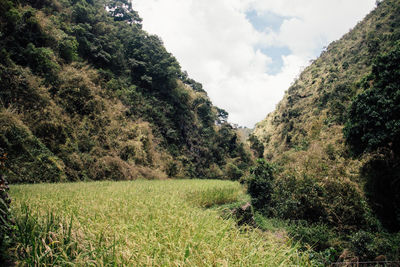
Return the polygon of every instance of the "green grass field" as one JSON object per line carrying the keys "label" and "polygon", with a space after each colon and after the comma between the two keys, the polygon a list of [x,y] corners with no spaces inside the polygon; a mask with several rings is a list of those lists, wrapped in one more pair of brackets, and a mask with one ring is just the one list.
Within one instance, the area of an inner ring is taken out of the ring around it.
{"label": "green grass field", "polygon": [[307,256],[301,253],[284,237],[268,232],[237,226],[233,219],[222,218],[219,210],[212,206],[234,202],[245,197],[240,184],[227,181],[201,180],[181,180],[149,181],[140,180],[127,182],[102,182],[55,184],[17,185],[11,186],[12,207],[16,223],[17,243],[12,250],[19,264],[27,265],[86,266],[255,266],[308,266]]}

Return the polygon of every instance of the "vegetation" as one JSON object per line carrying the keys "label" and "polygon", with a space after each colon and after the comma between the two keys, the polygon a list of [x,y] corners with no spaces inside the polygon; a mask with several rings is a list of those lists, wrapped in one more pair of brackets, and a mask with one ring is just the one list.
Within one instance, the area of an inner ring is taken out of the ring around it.
{"label": "vegetation", "polygon": [[10,203],[11,201],[8,195],[8,191],[9,189],[8,184],[3,175],[4,167],[4,163],[6,159],[6,154],[0,150],[0,223],[1,221],[0,228],[0,264],[6,264],[9,258],[6,252],[11,243],[12,235],[12,222],[10,208]]}
{"label": "vegetation", "polygon": [[[233,219],[222,219],[217,209],[205,209],[201,207],[223,203],[237,201],[244,193],[239,183],[210,180],[183,180],[151,181],[137,180],[139,181],[75,183],[59,184],[17,185],[11,186],[11,195],[14,200],[12,207],[16,222],[16,244],[12,252],[17,257],[17,264],[38,265],[72,265],[76,264],[113,265],[168,266],[174,265],[187,266],[212,266],[216,265],[245,266],[267,265],[272,266],[310,266],[307,253],[300,253],[285,236],[277,236],[269,232],[265,232],[245,226],[238,228]],[[195,191],[195,197],[191,197]]]}
{"label": "vegetation", "polygon": [[251,175],[248,181],[248,191],[252,199],[252,204],[256,209],[261,210],[267,215],[271,205],[273,189],[274,177],[274,168],[263,159],[258,159],[255,167],[250,170]]}
{"label": "vegetation", "polygon": [[252,196],[254,202],[264,195],[270,196],[258,211],[264,216],[290,220],[288,234],[314,247],[320,253],[325,254],[337,259],[356,257],[360,260],[373,260],[379,256],[398,261],[400,242],[398,238],[399,222],[399,202],[398,131],[399,119],[398,114],[399,74],[400,6],[398,0],[387,0],[382,2],[361,22],[339,40],[332,43],[300,75],[287,92],[275,111],[269,114],[266,119],[258,124],[253,133],[264,145],[264,157],[276,167],[272,187]]}
{"label": "vegetation", "polygon": [[254,154],[257,158],[263,158],[264,152],[264,146],[262,142],[260,142],[256,136],[252,134],[250,134],[248,140],[250,144],[250,147]]}
{"label": "vegetation", "polygon": [[[177,61],[164,47],[161,39],[142,30],[142,20],[127,0],[0,0],[0,151],[4,150],[8,158],[0,174],[12,183],[77,182],[68,184],[13,185],[11,194],[15,200],[10,214],[5,182],[0,184],[0,251],[9,251],[20,265],[124,265],[134,262],[138,265],[234,265],[326,265],[336,259],[373,260],[376,256],[390,260],[399,260],[400,254],[400,141],[400,68],[400,5],[398,0],[385,0],[361,22],[340,40],[332,43],[299,77],[288,90],[276,109],[250,133],[248,128],[235,129],[227,122],[228,112],[212,105],[201,84],[190,78]],[[250,208],[238,182],[166,180],[168,177],[228,179],[246,183],[252,204]],[[133,180],[142,178],[166,181],[82,182],[97,180]],[[224,220],[219,215],[221,204],[233,216]],[[302,248],[291,244],[287,236],[303,244]],[[242,141],[248,136],[249,149]],[[11,227],[12,215],[16,225]]]}
{"label": "vegetation", "polygon": [[348,121],[344,129],[346,140],[349,144],[354,154],[359,155],[365,152],[377,152],[364,167],[363,175],[367,178],[366,191],[369,197],[372,206],[387,228],[396,231],[400,230],[400,165],[398,164],[400,157],[400,109],[400,68],[398,64],[400,57],[400,44],[398,41],[395,46],[389,51],[377,57],[373,65],[371,74],[365,78],[362,85],[365,90],[357,96],[351,105],[348,117]]}
{"label": "vegetation", "polygon": [[201,84],[188,77],[187,73],[182,71],[176,59],[165,50],[161,39],[142,30],[141,19],[126,0],[71,1],[67,0],[45,0],[41,1],[19,0],[0,0],[0,126],[1,132],[0,145],[8,154],[6,173],[10,183],[25,183],[94,180],[129,180],[139,178],[193,177],[227,179],[239,179],[247,170],[251,162],[250,154],[240,141],[236,132],[227,122],[227,112],[212,105]]}

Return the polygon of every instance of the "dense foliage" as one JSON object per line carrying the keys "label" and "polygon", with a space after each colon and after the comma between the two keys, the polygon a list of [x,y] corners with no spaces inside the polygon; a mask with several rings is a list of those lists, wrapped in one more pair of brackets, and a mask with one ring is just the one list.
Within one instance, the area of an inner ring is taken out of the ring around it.
{"label": "dense foliage", "polygon": [[[399,223],[399,181],[400,173],[398,153],[399,149],[399,73],[400,5],[398,0],[381,0],[374,10],[339,40],[331,43],[299,76],[288,90],[274,112],[270,113],[263,122],[258,123],[253,133],[263,144],[265,149],[263,156],[277,167],[272,193],[265,191],[273,197],[265,205],[269,207],[270,212],[264,215],[273,216],[290,221],[305,235],[304,240],[309,240],[311,246],[316,239],[308,238],[313,235],[319,236],[324,246],[319,244],[317,249],[338,259],[342,252],[350,258],[357,257],[362,260],[372,260],[380,254],[392,259],[399,259],[399,251],[400,243],[398,237]],[[331,234],[323,235],[325,228],[330,230]],[[302,234],[295,234],[296,239]]]}
{"label": "dense foliage", "polygon": [[390,51],[381,55],[376,59],[372,69],[372,73],[367,77],[363,83],[365,90],[357,96],[351,106],[348,117],[348,121],[344,130],[346,140],[355,154],[359,155],[366,151],[379,153],[364,166],[364,175],[367,179],[366,189],[374,208],[385,224],[389,229],[396,230],[400,230],[400,167],[399,163],[400,155],[400,67],[398,63],[400,60],[400,43],[397,43]]}
{"label": "dense foliage", "polygon": [[248,181],[248,192],[251,196],[252,204],[255,208],[262,211],[267,214],[271,208],[271,204],[273,190],[274,176],[274,167],[263,159],[257,159],[256,165],[250,169],[250,178]]}
{"label": "dense foliage", "polygon": [[252,134],[251,133],[248,139],[249,143],[250,143],[250,147],[254,154],[257,158],[263,158],[264,152],[264,146],[262,142],[260,142],[256,136]]}
{"label": "dense foliage", "polygon": [[344,130],[345,136],[353,151],[358,154],[385,149],[392,151],[395,155],[400,155],[400,67],[398,63],[400,60],[400,43],[398,43],[387,53],[385,53],[377,58],[373,66],[371,75],[366,78],[363,84],[365,90],[356,97],[352,104],[348,115],[349,119]]}
{"label": "dense foliage", "polygon": [[203,177],[238,179],[246,171],[251,160],[249,154],[239,140],[236,131],[227,122],[227,112],[212,105],[201,85],[188,77],[187,73],[182,71],[177,61],[164,47],[161,39],[142,30],[141,19],[127,0],[43,0],[39,1],[21,0],[16,1],[0,0],[0,127],[1,131],[0,144],[9,154],[9,160],[6,166],[10,182],[32,182],[74,180],[157,178],[169,176]]}

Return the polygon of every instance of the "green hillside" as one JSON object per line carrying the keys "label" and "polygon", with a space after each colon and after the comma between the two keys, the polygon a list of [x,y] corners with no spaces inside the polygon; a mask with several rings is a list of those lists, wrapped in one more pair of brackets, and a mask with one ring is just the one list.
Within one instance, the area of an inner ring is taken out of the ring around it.
{"label": "green hillside", "polygon": [[193,177],[239,179],[247,169],[251,159],[233,128],[226,122],[228,114],[223,110],[213,106],[201,84],[188,77],[174,57],[165,50],[161,39],[142,30],[141,19],[125,0],[38,0],[0,0],[0,148],[7,152],[6,177],[11,183],[99,180],[105,179],[128,180],[139,178],[156,179],[170,177]]}
{"label": "green hillside", "polygon": [[340,242],[350,242],[352,251],[362,259],[374,259],[379,253],[399,258],[399,241],[382,241],[383,232],[398,232],[400,228],[400,175],[398,161],[399,132],[398,127],[400,120],[398,111],[400,104],[398,97],[400,90],[399,80],[400,32],[400,0],[387,0],[377,3],[378,7],[339,40],[332,43],[299,76],[288,90],[274,112],[270,113],[263,121],[257,124],[253,133],[265,147],[264,156],[275,168],[273,187],[268,206],[263,212],[267,215],[294,220],[306,220],[308,224],[323,223],[344,236],[341,241],[329,241],[324,248],[350,246]]}

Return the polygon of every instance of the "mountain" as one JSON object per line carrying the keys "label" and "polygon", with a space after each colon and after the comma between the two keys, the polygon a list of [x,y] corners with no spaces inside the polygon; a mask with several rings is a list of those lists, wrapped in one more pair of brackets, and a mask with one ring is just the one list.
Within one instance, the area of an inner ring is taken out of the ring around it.
{"label": "mountain", "polygon": [[[339,40],[333,42],[303,71],[286,92],[276,109],[263,120],[257,124],[253,133],[264,146],[264,157],[275,165],[278,169],[271,213],[281,218],[305,220],[311,223],[320,222],[333,226],[343,232],[355,232],[361,229],[368,231],[379,228],[380,222],[388,231],[398,231],[400,227],[400,188],[398,160],[398,126],[400,122],[397,111],[400,105],[397,96],[400,91],[399,83],[400,25],[400,1],[396,0],[377,1],[377,7],[352,29]],[[375,215],[379,219],[379,223],[375,221]]]}
{"label": "mountain", "polygon": [[164,47],[161,39],[142,30],[142,20],[127,0],[0,0],[0,148],[7,153],[6,176],[11,183],[23,183],[109,179],[122,180],[141,178],[154,179],[170,177],[189,177],[239,179],[246,171],[251,161],[250,154],[241,142],[235,130],[227,122],[228,112],[213,106],[201,84],[188,77],[187,73],[181,70],[178,62]]}

